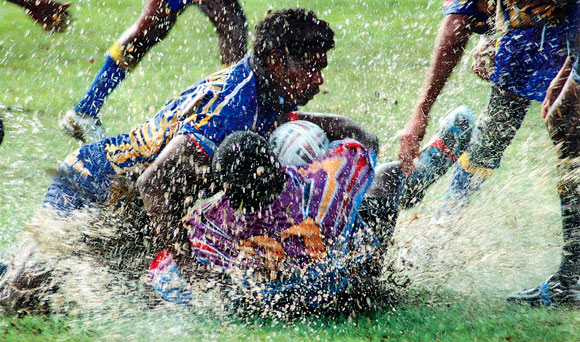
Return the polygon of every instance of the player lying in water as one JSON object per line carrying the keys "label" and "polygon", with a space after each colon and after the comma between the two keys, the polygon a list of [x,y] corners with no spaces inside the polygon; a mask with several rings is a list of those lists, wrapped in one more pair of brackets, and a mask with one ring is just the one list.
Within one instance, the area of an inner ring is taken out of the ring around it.
{"label": "player lying in water", "polygon": [[[255,291],[263,305],[295,300],[294,294],[306,294],[302,303],[312,308],[341,296],[350,283],[362,284],[362,288],[370,287],[363,294],[372,294],[371,286],[376,279],[381,252],[377,243],[389,238],[392,234],[400,207],[410,206],[419,200],[427,187],[444,173],[468,142],[473,121],[470,111],[461,106],[446,117],[436,135],[423,151],[414,173],[404,178],[398,162],[381,165],[376,170],[377,174],[357,213],[357,208],[373,176],[373,154],[354,141],[334,142],[325,157],[299,167],[281,167],[265,153],[255,156],[271,165],[251,172],[245,167],[242,179],[238,181],[231,164],[219,161],[222,155],[227,156],[227,150],[218,153],[214,167],[223,164],[231,165],[229,169],[221,166],[218,172],[228,186],[224,197],[197,208],[186,220],[186,229],[177,228],[177,241],[166,241],[169,245],[184,244],[190,251],[178,247],[160,254],[151,265],[153,286],[164,298],[181,303],[188,302],[192,294],[187,291],[188,283],[180,278],[180,269],[188,280],[193,275],[203,279],[205,264],[228,270],[253,267],[257,277],[236,278],[229,272],[233,284],[250,284],[249,279],[262,286],[229,287],[236,291]],[[12,262],[9,270],[0,283],[0,305],[7,311],[49,312],[51,294],[59,290],[59,275],[44,267],[34,267],[34,257],[27,255],[19,258],[21,262]],[[209,241],[207,227],[230,234],[233,239]],[[182,257],[182,262],[177,266],[167,252]],[[357,176],[344,172],[353,169],[353,161],[361,172]],[[281,128],[273,133],[271,140],[275,145],[280,135]],[[225,223],[239,224],[240,231],[233,232]],[[220,257],[204,255],[209,250],[206,246],[214,249]],[[244,248],[240,250],[230,247],[243,241]],[[232,298],[240,301],[245,297],[236,292]],[[194,251],[189,242],[201,240]],[[242,185],[256,182],[251,191]],[[288,161],[284,152],[278,152],[284,162]],[[336,192],[328,192],[328,185],[334,185]],[[297,269],[307,271],[298,278]],[[252,222],[251,229],[245,231],[247,222]],[[277,151],[288,146],[278,144]],[[290,195],[300,200],[288,201]],[[163,239],[172,234],[158,234]],[[337,207],[344,208],[336,215]],[[292,217],[293,222],[288,222],[286,217]],[[277,296],[278,302],[269,301]],[[286,125],[299,125],[295,122]]]}
{"label": "player lying in water", "polygon": [[377,171],[377,179],[373,183],[375,156],[355,140],[333,141],[326,150],[323,138],[311,139],[304,136],[320,136],[312,132],[301,135],[300,130],[313,130],[309,122],[294,122],[281,126],[270,139],[273,149],[263,138],[251,133],[234,133],[226,138],[215,154],[212,167],[214,174],[224,188],[224,195],[196,208],[183,221],[184,227],[160,232],[166,246],[172,246],[158,254],[150,267],[150,280],[155,291],[166,300],[186,305],[196,298],[189,286],[208,275],[208,269],[220,275],[221,284],[230,291],[229,300],[243,302],[250,298],[252,308],[259,304],[278,307],[287,303],[290,307],[311,309],[342,298],[347,300],[368,298],[373,302],[381,292],[378,283],[386,241],[392,236],[401,201],[410,206],[420,201],[426,188],[442,175],[453,162],[453,156],[467,145],[472,123],[471,113],[464,106],[449,115],[431,144],[423,150],[415,172],[406,179],[398,162],[381,165]]}

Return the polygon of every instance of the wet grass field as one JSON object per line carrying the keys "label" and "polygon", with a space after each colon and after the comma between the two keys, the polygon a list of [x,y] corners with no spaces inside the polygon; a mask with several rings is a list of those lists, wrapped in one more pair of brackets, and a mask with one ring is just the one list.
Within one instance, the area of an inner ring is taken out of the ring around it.
{"label": "wet grass field", "polygon": [[[448,175],[432,188],[421,205],[400,215],[393,255],[412,285],[405,301],[393,308],[346,317],[305,317],[296,321],[246,320],[178,309],[165,312],[157,310],[103,310],[66,316],[0,318],[0,341],[127,341],[189,341],[434,341],[580,341],[580,316],[577,310],[522,307],[505,303],[504,296],[514,290],[537,285],[557,269],[562,241],[555,172],[555,154],[535,103],[514,142],[507,151],[501,168],[485,183],[458,224],[448,230],[430,226],[429,220],[445,190]],[[21,9],[7,2],[0,3],[0,115],[6,127],[4,142],[0,147],[0,254],[5,256],[18,240],[43,198],[53,172],[65,156],[82,145],[57,129],[60,117],[80,99],[101,66],[108,47],[139,16],[141,1],[115,1],[79,0],[72,4],[73,23],[63,35],[46,35]],[[392,139],[411,113],[425,73],[442,11],[440,0],[353,0],[266,1],[242,0],[251,29],[269,10],[300,5],[312,9],[336,30],[336,47],[330,54],[322,92],[304,110],[341,113],[355,120],[379,136],[382,145],[380,161],[395,160],[398,143]],[[167,38],[152,49],[145,59],[109,98],[102,111],[102,121],[109,135],[127,131],[153,115],[167,100],[196,81],[220,68],[216,36],[209,21],[193,6],[184,12]],[[479,113],[485,106],[489,85],[477,79],[469,70],[471,60],[467,53],[433,110],[429,133],[435,132],[437,119],[460,104],[467,104]]]}

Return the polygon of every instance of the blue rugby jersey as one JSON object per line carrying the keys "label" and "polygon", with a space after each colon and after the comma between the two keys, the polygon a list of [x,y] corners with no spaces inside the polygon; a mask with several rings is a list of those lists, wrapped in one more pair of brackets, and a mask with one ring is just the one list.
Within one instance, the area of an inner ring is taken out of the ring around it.
{"label": "blue rugby jersey", "polygon": [[196,143],[199,150],[211,158],[215,150],[226,136],[236,131],[252,131],[262,135],[267,131],[281,112],[269,110],[260,103],[255,76],[250,66],[249,57],[231,67],[218,72],[195,84],[178,95],[170,101],[151,119],[144,124],[134,129],[129,133],[105,139],[105,147],[107,158],[118,173],[123,173],[133,169],[145,167],[154,161],[169,141],[178,134],[186,134]]}

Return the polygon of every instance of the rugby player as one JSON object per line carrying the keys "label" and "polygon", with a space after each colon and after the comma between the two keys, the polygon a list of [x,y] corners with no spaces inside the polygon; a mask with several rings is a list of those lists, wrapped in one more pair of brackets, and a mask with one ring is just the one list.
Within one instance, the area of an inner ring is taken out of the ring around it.
{"label": "rugby player", "polygon": [[[443,51],[437,47],[432,69],[439,64],[447,65],[442,75],[431,71],[424,86],[417,110],[409,121],[401,138],[400,157],[407,174],[410,170],[412,161],[417,157],[418,143],[424,135],[428,120],[430,107],[435,100],[451,71],[459,59],[467,41],[469,33],[486,26],[481,23],[488,21],[497,11],[498,27],[487,24],[487,30],[495,29],[499,34],[489,80],[493,83],[486,111],[477,121],[469,147],[454,166],[452,179],[447,189],[443,204],[435,218],[436,222],[443,223],[459,212],[470,200],[471,196],[488,177],[499,167],[503,153],[520,127],[532,100],[543,101],[550,81],[557,75],[565,60],[566,39],[565,35],[569,25],[568,16],[570,3],[566,1],[536,0],[523,1],[501,0],[489,2],[484,0],[446,0],[445,5],[447,17],[444,23],[445,27],[452,26],[460,29],[450,33],[450,28],[440,30],[438,42],[445,40],[444,33],[449,33],[459,43],[452,45],[443,44]],[[479,69],[478,74],[486,74]]]}
{"label": "rugby player", "polygon": [[[157,234],[168,249],[159,254],[151,264],[151,278],[154,289],[164,298],[179,303],[189,303],[192,298],[189,281],[192,276],[203,282],[208,280],[206,266],[220,268],[229,275],[242,277],[226,282],[234,303],[251,304],[254,296],[247,297],[243,294],[253,290],[262,304],[276,305],[297,299],[294,294],[299,293],[304,308],[310,309],[346,293],[346,287],[362,293],[358,300],[368,295],[373,301],[379,292],[374,292],[382,253],[393,233],[399,209],[418,202],[427,187],[443,174],[467,145],[473,124],[472,112],[461,106],[449,114],[431,142],[422,152],[413,174],[405,178],[397,161],[379,166],[374,180],[374,152],[351,140],[332,142],[328,152],[321,152],[324,157],[304,166],[282,168],[259,136],[249,132],[237,132],[228,137],[212,160],[218,186],[225,189],[225,195],[195,209],[185,220],[186,228],[166,229]],[[37,260],[33,241],[26,241],[19,249],[0,282],[0,305],[7,312],[49,313],[51,309],[51,295],[60,289],[60,276],[50,266]],[[208,228],[228,233],[210,240],[211,232]],[[243,243],[243,255],[234,247],[238,243]],[[259,287],[247,286],[248,282],[259,283]],[[245,259],[238,263],[233,256]],[[244,298],[250,298],[250,303],[244,303]],[[296,273],[298,267],[306,272]],[[241,275],[235,269],[244,271]]]}
{"label": "rugby player", "polygon": [[106,99],[114,90],[137,65],[149,50],[156,44],[165,38],[175,23],[179,15],[191,4],[197,5],[210,20],[217,30],[222,63],[228,66],[234,64],[245,56],[247,31],[246,19],[238,0],[145,0],[143,10],[136,22],[115,42],[109,50],[105,62],[84,96],[73,108],[66,113],[60,124],[67,133],[86,142],[93,142],[105,138],[105,134],[98,116],[100,110]]}
{"label": "rugby player", "polygon": [[[422,150],[420,163],[408,178],[404,176],[398,161],[378,166],[375,180],[375,155],[353,140],[334,141],[325,155],[309,164],[283,167],[265,140],[250,132],[237,132],[227,137],[216,152],[213,161],[214,175],[225,191],[224,195],[198,207],[183,219],[184,227],[165,228],[159,235],[167,249],[160,253],[150,266],[150,278],[155,291],[167,300],[186,305],[195,298],[189,287],[194,280],[203,280],[208,268],[221,270],[229,274],[242,270],[237,286],[258,293],[249,297],[269,305],[277,301],[286,302],[296,300],[308,309],[334,299],[353,281],[371,286],[379,274],[381,255],[393,233],[400,208],[410,206],[420,201],[426,188],[442,175],[467,145],[473,123],[472,113],[466,108],[460,107],[448,115],[430,144]],[[299,145],[300,136],[291,136],[292,143]],[[241,293],[237,301],[249,296]],[[260,284],[253,289],[248,284]]]}
{"label": "rugby player", "polygon": [[546,120],[547,129],[559,153],[558,174],[559,179],[558,190],[561,205],[563,238],[564,242],[560,265],[557,272],[537,287],[516,292],[508,296],[508,300],[516,302],[525,302],[534,305],[544,305],[548,306],[565,304],[580,307],[580,185],[578,159],[580,152],[580,68],[578,59],[580,55],[580,7],[577,1],[570,17],[572,26],[568,34],[568,58],[558,75],[551,83],[542,106],[542,115]]}
{"label": "rugby player", "polygon": [[325,21],[318,19],[314,13],[303,9],[288,9],[273,13],[257,25],[253,54],[227,69],[221,71],[197,83],[171,100],[150,120],[130,132],[85,145],[65,159],[47,192],[45,205],[63,212],[107,204],[112,182],[121,177],[131,181],[140,176],[137,183],[147,210],[156,226],[162,223],[156,219],[161,212],[174,218],[164,223],[172,227],[178,226],[183,213],[183,199],[193,193],[195,197],[211,192],[210,164],[215,148],[230,132],[250,130],[264,136],[276,124],[299,118],[312,121],[322,127],[332,140],[353,137],[375,151],[378,146],[378,139],[358,126],[351,120],[335,115],[296,113],[297,105],[305,105],[317,94],[323,81],[321,70],[327,66],[326,52],[334,47],[334,33]]}

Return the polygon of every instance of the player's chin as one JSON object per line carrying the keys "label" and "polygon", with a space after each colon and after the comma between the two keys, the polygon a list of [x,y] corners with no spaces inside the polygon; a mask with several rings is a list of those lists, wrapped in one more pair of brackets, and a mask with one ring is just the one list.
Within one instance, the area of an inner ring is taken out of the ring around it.
{"label": "player's chin", "polygon": [[317,86],[317,88],[309,90],[307,90],[298,97],[296,99],[296,104],[299,106],[303,106],[305,105],[316,96],[319,92],[319,88]]}

